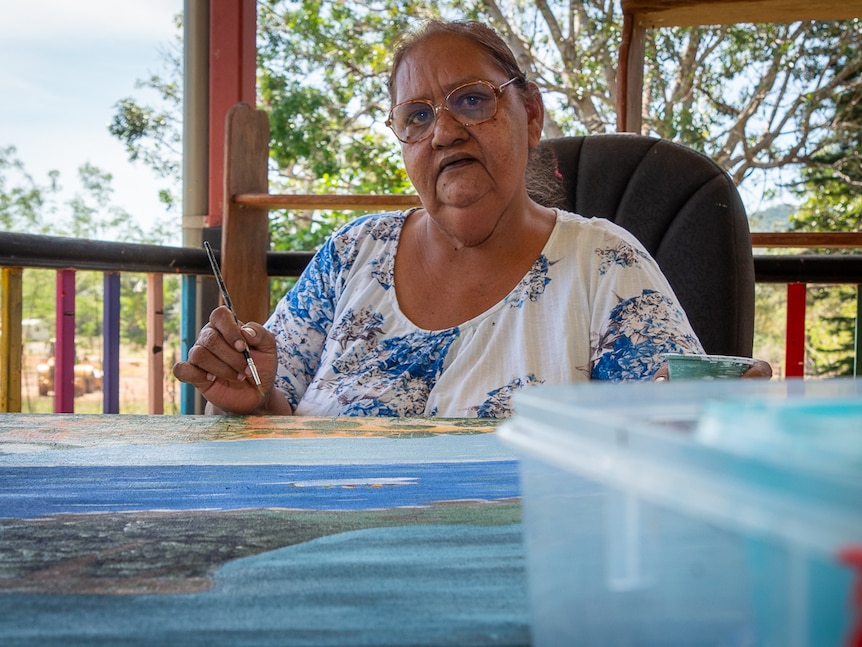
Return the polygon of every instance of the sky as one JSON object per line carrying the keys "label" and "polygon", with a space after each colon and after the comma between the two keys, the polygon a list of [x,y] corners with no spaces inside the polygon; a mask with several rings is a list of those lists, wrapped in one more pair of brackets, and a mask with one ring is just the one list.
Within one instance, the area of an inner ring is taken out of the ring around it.
{"label": "sky", "polygon": [[[158,191],[166,184],[144,165],[130,163],[121,142],[107,133],[116,102],[129,96],[147,102],[148,91],[135,88],[136,80],[164,72],[163,53],[176,39],[175,16],[183,10],[183,0],[0,0],[0,122],[0,148],[15,146],[17,156],[37,184],[47,185],[49,171],[58,170],[64,191],[61,202],[82,191],[76,175],[79,167],[87,162],[113,175],[113,203],[129,212],[147,230],[156,219],[164,219],[165,208],[158,200]],[[741,191],[749,213],[763,206],[762,193],[755,186],[741,186]],[[181,218],[179,211],[170,217]]]}
{"label": "sky", "polygon": [[178,34],[174,17],[182,11],[184,0],[0,0],[0,114],[0,148],[15,147],[17,157],[38,184],[47,184],[49,170],[57,170],[69,198],[81,191],[76,170],[87,162],[113,175],[114,202],[140,221],[144,229],[166,211],[158,200],[158,190],[166,184],[143,165],[129,162],[122,143],[107,132],[117,101],[128,97],[147,98],[147,92],[135,88],[136,81],[164,71],[162,55]]}

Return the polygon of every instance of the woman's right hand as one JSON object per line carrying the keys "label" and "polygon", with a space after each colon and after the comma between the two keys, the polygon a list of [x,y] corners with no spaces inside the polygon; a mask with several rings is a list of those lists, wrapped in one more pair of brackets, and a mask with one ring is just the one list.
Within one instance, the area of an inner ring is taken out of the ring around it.
{"label": "woman's right hand", "polygon": [[[212,406],[226,413],[239,415],[252,414],[278,414],[291,413],[290,408],[283,396],[273,388],[277,367],[276,344],[274,336],[259,323],[251,322],[238,325],[229,309],[221,305],[211,313],[209,321],[202,329],[195,343],[189,351],[187,360],[177,363],[173,368],[173,374],[181,381],[193,385]],[[245,348],[249,349],[261,380],[261,388],[256,387],[243,352]]]}

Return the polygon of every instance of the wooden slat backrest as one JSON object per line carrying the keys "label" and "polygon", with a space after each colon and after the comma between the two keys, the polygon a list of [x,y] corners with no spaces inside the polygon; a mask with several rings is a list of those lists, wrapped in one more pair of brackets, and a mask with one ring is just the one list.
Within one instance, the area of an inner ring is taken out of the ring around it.
{"label": "wooden slat backrest", "polygon": [[244,103],[238,103],[228,111],[225,138],[225,186],[222,240],[222,273],[240,321],[255,321],[263,323],[269,315],[269,294],[266,261],[270,240],[267,207],[238,204],[231,198],[238,193],[268,193],[267,167],[270,129],[268,118],[264,111],[255,109]]}

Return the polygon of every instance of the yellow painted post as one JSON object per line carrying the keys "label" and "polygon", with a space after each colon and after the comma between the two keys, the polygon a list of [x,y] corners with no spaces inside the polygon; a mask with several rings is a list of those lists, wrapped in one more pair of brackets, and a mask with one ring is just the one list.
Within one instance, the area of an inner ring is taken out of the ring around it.
{"label": "yellow painted post", "polygon": [[0,307],[0,412],[21,412],[22,358],[23,354],[22,335],[22,283],[23,269],[19,267],[2,267],[2,295],[2,307]]}
{"label": "yellow painted post", "polygon": [[147,275],[148,284],[147,293],[147,338],[148,360],[148,414],[164,414],[164,308],[163,275],[159,273],[151,273]]}

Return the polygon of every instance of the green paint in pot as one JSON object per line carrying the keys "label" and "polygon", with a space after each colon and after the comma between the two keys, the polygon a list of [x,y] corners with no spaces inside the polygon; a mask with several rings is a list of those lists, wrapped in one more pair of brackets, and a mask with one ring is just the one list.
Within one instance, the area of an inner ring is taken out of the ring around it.
{"label": "green paint in pot", "polygon": [[665,358],[668,364],[669,376],[670,380],[701,380],[738,378],[754,364],[755,360],[751,358],[721,355],[694,355],[672,354],[665,354]]}

